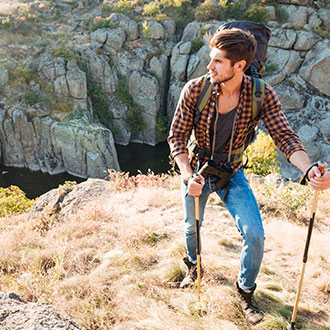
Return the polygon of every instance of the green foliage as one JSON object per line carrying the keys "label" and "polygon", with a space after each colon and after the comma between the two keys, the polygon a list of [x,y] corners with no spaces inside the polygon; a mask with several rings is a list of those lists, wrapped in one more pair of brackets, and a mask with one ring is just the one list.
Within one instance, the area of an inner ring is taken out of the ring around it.
{"label": "green foliage", "polygon": [[126,114],[127,118],[127,122],[130,128],[133,135],[138,133],[144,127],[144,123],[141,110],[138,106],[134,105],[129,107]]}
{"label": "green foliage", "polygon": [[278,65],[274,63],[271,62],[267,64],[266,65],[265,71],[268,72],[273,72],[278,70]]}
{"label": "green foliage", "polygon": [[149,40],[151,37],[150,28],[147,21],[145,20],[142,24],[142,34],[144,38],[144,39]]}
{"label": "green foliage", "polygon": [[162,115],[161,115],[157,118],[156,127],[156,135],[157,141],[164,141],[167,139],[168,133],[167,127],[168,123],[168,120],[166,116]]}
{"label": "green foliage", "polygon": [[13,68],[9,68],[9,80],[11,84],[29,84],[30,81],[37,77],[37,74],[36,74],[28,67],[20,65],[16,66],[18,67]]}
{"label": "green foliage", "polygon": [[199,26],[198,25],[197,32],[197,38],[192,39],[191,44],[191,53],[193,54],[198,52],[200,48],[202,48],[204,45],[203,38],[204,36],[207,32],[209,28],[209,26],[208,24],[203,27]]}
{"label": "green foliage", "polygon": [[288,21],[288,15],[286,11],[284,10],[282,6],[277,3],[274,4],[276,15],[276,20],[280,23],[284,23]]}
{"label": "green foliage", "polygon": [[103,17],[98,16],[94,18],[92,26],[90,27],[90,31],[93,32],[97,30],[97,29],[104,28],[109,28],[113,29],[118,27],[118,25],[110,22],[110,17],[103,18]]}
{"label": "green foliage", "polygon": [[202,39],[200,38],[195,38],[191,40],[191,54],[195,54],[196,53],[203,47],[204,43]]}
{"label": "green foliage", "polygon": [[247,9],[245,13],[246,17],[249,21],[258,22],[256,23],[263,22],[267,22],[268,17],[268,13],[265,7],[259,5],[255,3],[251,6],[251,7]]}
{"label": "green foliage", "polygon": [[105,90],[100,86],[89,82],[88,85],[88,96],[90,97],[93,107],[94,110],[100,123],[109,128],[109,123],[112,118],[112,115],[110,111],[109,113],[109,107]]}
{"label": "green foliage", "polygon": [[265,134],[262,130],[260,130],[255,140],[245,151],[245,155],[248,159],[247,169],[244,171],[247,173],[253,173],[258,175],[265,176],[272,173],[280,171],[279,166],[280,164],[278,159],[278,155],[276,151],[274,142],[270,136]]}
{"label": "green foliage", "polygon": [[268,17],[267,12],[264,6],[264,4],[260,4],[260,1],[256,0],[244,0],[236,2],[229,2],[226,0],[220,0],[219,5],[223,11],[223,18],[228,18],[238,20],[247,20],[257,22],[267,22]]}
{"label": "green foliage", "polygon": [[320,26],[316,27],[312,30],[320,36],[325,39],[330,39],[330,32],[324,30],[320,27],[318,27]]}
{"label": "green foliage", "polygon": [[224,13],[223,7],[216,3],[214,3],[210,0],[207,0],[201,4],[196,8],[195,17],[197,21],[205,21],[222,19],[223,11]]}
{"label": "green foliage", "polygon": [[51,49],[51,53],[52,55],[64,58],[64,59],[66,63],[71,59],[76,59],[78,63],[81,61],[81,57],[77,54],[73,54],[75,53],[65,45],[67,41],[63,40],[60,45],[59,47],[52,47]]}
{"label": "green foliage", "polygon": [[39,97],[38,93],[30,91],[27,91],[24,95],[23,97],[25,102],[30,106],[32,106],[37,103],[39,102]]}
{"label": "green foliage", "polygon": [[154,16],[159,15],[161,10],[160,9],[160,2],[158,1],[152,1],[152,2],[145,4],[143,8],[143,12],[142,15],[147,16]]}
{"label": "green foliage", "polygon": [[19,187],[11,185],[11,187],[5,188],[0,187],[0,217],[3,217],[7,215],[21,214],[29,211],[36,200],[31,200],[26,197],[25,194]]}
{"label": "green foliage", "polygon": [[123,14],[127,16],[129,16],[131,12],[132,6],[130,2],[131,1],[125,0],[119,0],[116,4],[114,8],[116,12]]}
{"label": "green foliage", "polygon": [[113,4],[105,2],[105,3],[102,4],[101,9],[102,12],[108,15],[112,13],[113,11],[114,13],[114,8]]}
{"label": "green foliage", "polygon": [[127,88],[126,87],[126,77],[121,75],[119,78],[119,84],[118,89],[115,94],[115,96],[121,100],[128,108],[126,114],[127,119],[127,123],[129,126],[131,130],[132,134],[137,134],[144,127],[144,123],[141,110],[134,102],[132,97],[129,93]]}

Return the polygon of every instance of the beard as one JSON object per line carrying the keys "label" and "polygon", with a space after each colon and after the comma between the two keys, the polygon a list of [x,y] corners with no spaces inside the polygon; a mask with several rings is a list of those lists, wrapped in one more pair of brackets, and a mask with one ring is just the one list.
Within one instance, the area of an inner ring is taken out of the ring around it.
{"label": "beard", "polygon": [[225,75],[221,75],[219,76],[218,74],[214,77],[211,76],[210,80],[212,84],[216,83],[219,84],[224,83],[230,80],[234,77],[235,73],[234,72],[234,68],[232,68],[230,72],[226,73]]}

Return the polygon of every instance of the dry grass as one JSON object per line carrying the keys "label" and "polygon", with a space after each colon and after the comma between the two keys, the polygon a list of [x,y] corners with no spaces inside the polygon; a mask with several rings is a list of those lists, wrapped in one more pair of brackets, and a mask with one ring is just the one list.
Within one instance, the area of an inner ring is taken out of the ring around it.
{"label": "dry grass", "polygon": [[[250,328],[241,317],[234,299],[233,284],[238,274],[241,239],[231,219],[217,198],[212,197],[206,209],[202,232],[205,275],[202,281],[202,302],[197,306],[197,288],[193,287],[187,290],[178,289],[178,284],[185,272],[182,258],[185,253],[183,239],[182,210],[178,176],[172,176],[159,180],[151,177],[139,179],[126,190],[127,185],[113,185],[113,193],[100,200],[94,200],[77,214],[54,226],[44,235],[35,230],[32,222],[28,222],[26,215],[0,219],[0,262],[2,291],[14,291],[28,301],[42,301],[54,305],[57,310],[70,316],[89,330],[123,329],[202,329],[245,330]],[[264,223],[266,235],[264,261],[258,280],[257,300],[265,313],[265,320],[253,329],[260,330],[283,329],[290,320],[301,264],[307,229],[308,212],[310,199],[294,211],[273,209],[272,204],[282,190],[264,191],[256,182],[252,182],[260,203],[264,205]],[[329,230],[329,192],[321,194],[299,308],[297,323],[301,330],[330,330],[330,264],[328,244]],[[197,312],[202,309],[202,316]],[[302,187],[293,186],[296,190]]]}

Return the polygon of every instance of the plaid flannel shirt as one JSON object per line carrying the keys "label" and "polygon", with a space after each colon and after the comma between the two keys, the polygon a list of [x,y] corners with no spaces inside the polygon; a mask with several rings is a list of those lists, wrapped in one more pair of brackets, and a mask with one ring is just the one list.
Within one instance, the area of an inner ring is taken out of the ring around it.
{"label": "plaid flannel shirt", "polygon": [[[196,104],[200,95],[203,77],[200,77],[195,79],[188,81],[182,90],[172,122],[169,134],[168,141],[173,159],[179,154],[188,153],[186,144],[192,130]],[[265,95],[260,117],[276,145],[283,153],[288,160],[293,153],[299,150],[306,151],[299,138],[295,132],[291,129],[287,120],[281,109],[281,105],[275,92],[269,85],[265,83]],[[244,74],[239,102],[237,109],[237,117],[234,131],[233,144],[233,149],[241,147],[247,137],[249,124],[252,122],[252,78]],[[194,129],[197,142],[199,147],[206,150],[211,153],[211,144],[210,129],[212,117],[216,110],[216,99],[220,93],[220,84],[214,84],[211,95],[205,107],[201,113],[197,124]],[[235,171],[243,166],[242,162],[230,164]],[[190,159],[193,170],[197,163],[196,157]],[[229,154],[229,141],[222,152]],[[202,164],[209,159],[201,155],[199,160]]]}

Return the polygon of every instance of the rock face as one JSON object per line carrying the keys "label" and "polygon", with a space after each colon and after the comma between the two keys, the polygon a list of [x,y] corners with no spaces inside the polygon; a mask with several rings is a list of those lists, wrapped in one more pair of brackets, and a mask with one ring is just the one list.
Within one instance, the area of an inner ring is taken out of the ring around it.
{"label": "rock face", "polygon": [[[158,120],[165,115],[170,123],[182,88],[187,81],[206,73],[209,59],[209,49],[202,37],[205,32],[213,33],[224,22],[192,22],[187,24],[181,36],[176,33],[176,25],[174,20],[137,22],[130,17],[117,13],[106,16],[92,0],[87,5],[95,8],[87,11],[82,2],[74,7],[65,2],[58,1],[55,8],[68,19],[67,26],[46,26],[44,31],[61,32],[64,27],[69,28],[70,36],[67,40],[42,47],[36,45],[32,47],[18,46],[15,51],[25,59],[24,66],[37,74],[26,84],[11,86],[9,67],[16,64],[15,60],[8,58],[9,68],[0,60],[0,130],[1,162],[8,166],[26,167],[51,173],[64,171],[83,177],[102,177],[108,168],[120,169],[114,143],[126,145],[132,141],[152,145],[158,144],[157,130]],[[266,6],[272,20],[268,24],[272,32],[268,50],[268,57],[264,79],[274,87],[293,128],[298,131],[301,126],[318,127],[315,140],[305,141],[311,158],[320,157],[330,162],[329,134],[324,123],[329,116],[330,78],[330,41],[315,32],[321,29],[326,33],[330,32],[329,20],[330,8],[322,2],[315,3],[308,0],[278,0],[278,6]],[[137,130],[130,125],[138,118],[131,118],[132,109],[138,109],[143,123]],[[38,102],[26,102],[26,93],[38,95]],[[284,24],[276,22],[280,11],[289,17]],[[101,22],[100,28],[85,29],[90,22]],[[13,54],[13,50],[8,48],[8,54]]]}
{"label": "rock face", "polygon": [[57,330],[84,330],[85,328],[78,326],[75,321],[65,316],[58,313],[52,306],[42,303],[33,303],[27,302],[14,293],[0,292],[0,325],[1,329],[13,329],[36,330],[44,330],[48,329]]}

